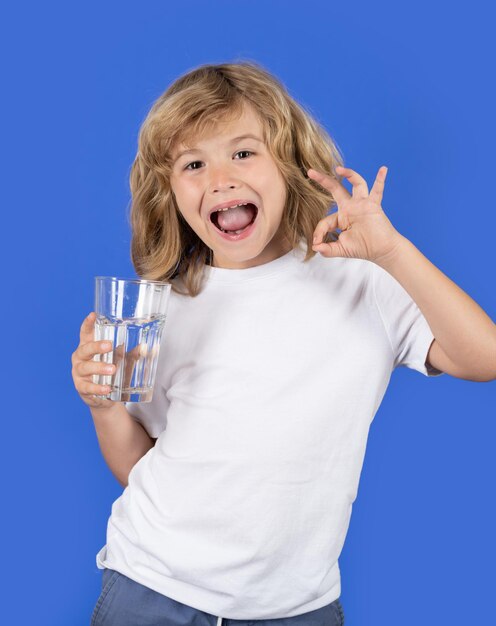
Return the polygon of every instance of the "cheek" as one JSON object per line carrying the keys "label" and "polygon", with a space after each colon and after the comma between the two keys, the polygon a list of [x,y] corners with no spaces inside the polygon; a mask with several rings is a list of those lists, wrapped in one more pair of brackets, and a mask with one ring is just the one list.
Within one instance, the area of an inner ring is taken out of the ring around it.
{"label": "cheek", "polygon": [[263,168],[262,172],[257,172],[257,181],[260,186],[273,197],[277,196],[278,197],[282,196],[285,197],[286,193],[286,183],[281,172],[273,162],[268,166]]}
{"label": "cheek", "polygon": [[197,205],[195,190],[191,185],[175,184],[174,185],[171,180],[171,188],[175,201],[176,206],[183,216],[188,217],[188,215],[193,216]]}
{"label": "cheek", "polygon": [[286,182],[281,173],[278,169],[274,167],[267,185],[271,186],[270,187],[271,196],[276,203],[279,210],[282,211],[285,205],[287,196],[287,187]]}

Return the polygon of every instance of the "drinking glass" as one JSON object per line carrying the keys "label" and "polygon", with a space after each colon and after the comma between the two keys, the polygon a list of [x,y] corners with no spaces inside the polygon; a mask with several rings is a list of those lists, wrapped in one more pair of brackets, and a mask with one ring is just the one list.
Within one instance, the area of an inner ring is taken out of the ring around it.
{"label": "drinking glass", "polygon": [[95,324],[95,341],[106,340],[112,342],[112,351],[95,355],[94,360],[116,365],[113,375],[93,375],[93,383],[111,386],[111,393],[100,397],[123,402],[150,402],[152,398],[161,341],[164,329],[167,309],[171,287],[170,283],[149,280],[120,278],[99,275],[95,279],[95,311],[97,316]]}

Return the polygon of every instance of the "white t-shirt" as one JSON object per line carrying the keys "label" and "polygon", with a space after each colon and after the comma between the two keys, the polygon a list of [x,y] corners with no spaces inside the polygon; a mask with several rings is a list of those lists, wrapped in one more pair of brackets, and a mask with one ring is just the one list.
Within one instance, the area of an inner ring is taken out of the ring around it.
{"label": "white t-shirt", "polygon": [[97,567],[114,569],[140,583],[179,602],[217,616],[245,620],[290,617],[321,608],[341,596],[339,560],[359,482],[370,424],[383,398],[394,367],[406,366],[427,375],[439,375],[437,370],[426,371],[425,361],[433,336],[424,316],[402,286],[387,272],[370,261],[315,256],[305,263],[303,246],[267,264],[240,270],[206,267],[205,289],[194,298],[172,292],[161,349],[153,400],[149,403],[127,403],[127,409],[158,442],[131,470],[128,485],[113,505],[107,531],[107,542],[97,555]]}

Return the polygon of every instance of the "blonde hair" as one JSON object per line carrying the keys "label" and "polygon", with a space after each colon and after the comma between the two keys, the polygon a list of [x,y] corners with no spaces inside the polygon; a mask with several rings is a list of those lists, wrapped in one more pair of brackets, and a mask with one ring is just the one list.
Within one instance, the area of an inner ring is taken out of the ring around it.
{"label": "blonde hair", "polygon": [[[287,185],[287,197],[281,225],[284,235],[293,248],[297,248],[302,237],[306,239],[307,251],[304,262],[313,257],[312,242],[314,229],[334,202],[332,195],[308,177],[306,171],[312,168],[335,175],[334,168],[344,163],[339,150],[324,128],[290,96],[281,82],[252,60],[215,65],[204,65],[178,78],[154,103],[140,129],[137,153],[130,172],[131,204],[130,220],[132,232],[131,251],[132,262],[138,275],[147,279],[171,281],[173,290],[184,295],[196,296],[201,290],[205,265],[209,262],[210,250],[185,221],[178,208],[170,184],[172,168],[172,149],[176,144],[201,135],[219,122],[239,116],[245,103],[255,110],[263,128],[264,140]],[[183,281],[186,293],[178,288],[176,277]]]}

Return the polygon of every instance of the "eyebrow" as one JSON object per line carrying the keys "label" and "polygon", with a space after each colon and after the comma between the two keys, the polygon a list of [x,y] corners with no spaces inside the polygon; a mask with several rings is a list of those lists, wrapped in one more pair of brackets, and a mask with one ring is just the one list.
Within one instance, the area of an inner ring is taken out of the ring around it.
{"label": "eyebrow", "polygon": [[[263,144],[263,140],[256,136],[252,134],[246,134],[232,139],[228,143],[228,145],[232,145],[242,140],[247,139],[252,139]],[[188,154],[196,152],[201,152],[200,148],[192,148],[187,150],[182,151],[174,158],[174,163],[182,156]]]}

